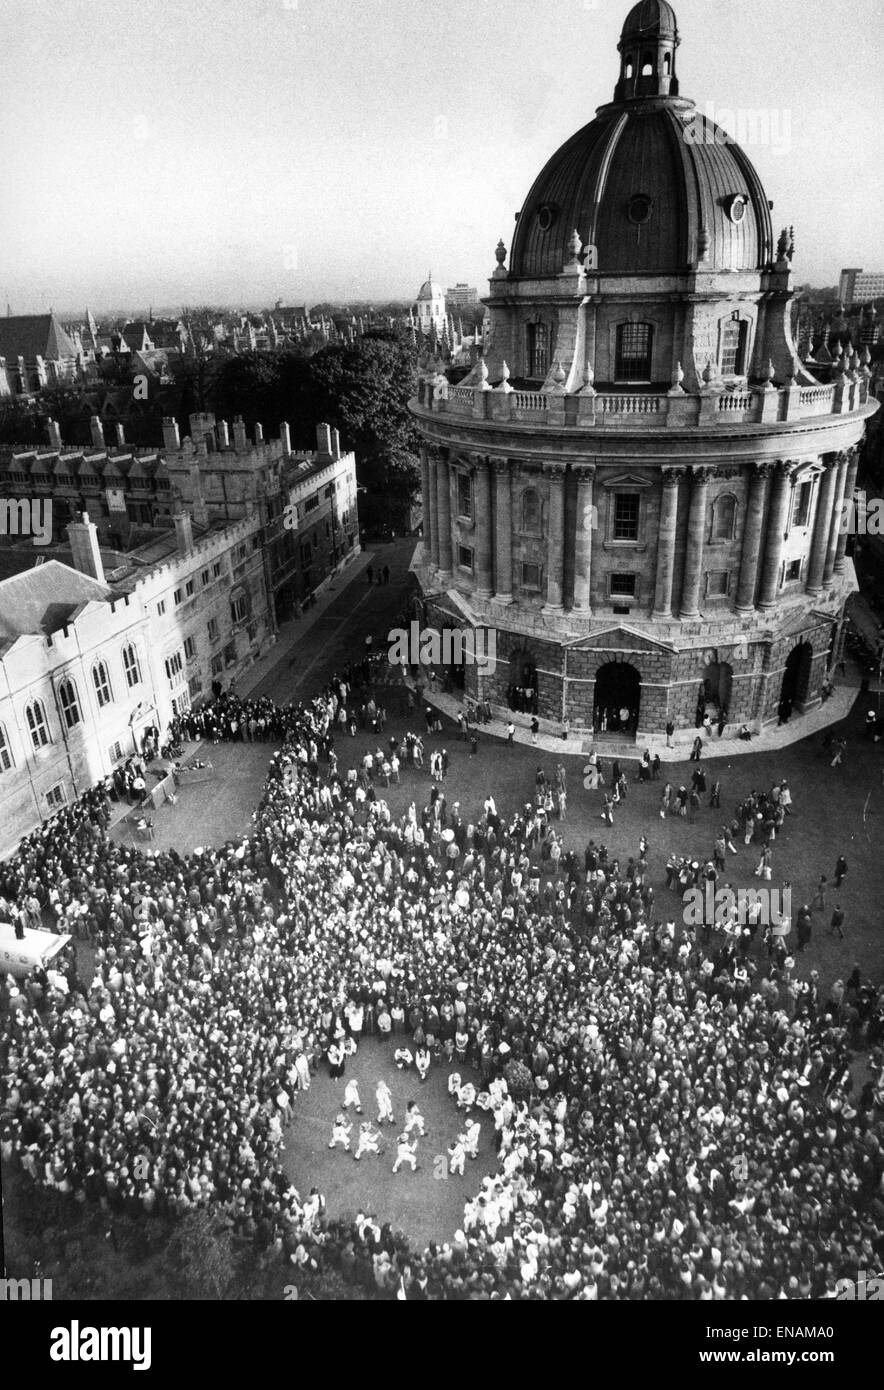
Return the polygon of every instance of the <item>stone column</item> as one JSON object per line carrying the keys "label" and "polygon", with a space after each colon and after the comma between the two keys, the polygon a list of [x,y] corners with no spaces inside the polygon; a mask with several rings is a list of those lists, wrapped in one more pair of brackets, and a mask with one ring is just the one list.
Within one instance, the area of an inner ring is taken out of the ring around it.
{"label": "stone column", "polygon": [[440,450],[437,460],[437,519],[438,525],[439,579],[440,583],[449,583],[452,577],[452,549],[450,483],[450,470],[447,458]]}
{"label": "stone column", "polygon": [[563,607],[562,598],[564,571],[564,481],[566,468],[565,464],[547,464],[543,469],[549,481],[549,492],[546,575],[546,600],[544,611],[550,613],[560,613]]}
{"label": "stone column", "polygon": [[476,597],[490,598],[492,594],[492,521],[491,476],[489,460],[482,455],[472,455],[471,460],[475,467],[474,482],[474,503],[476,550]]}
{"label": "stone column", "polygon": [[833,497],[833,505],[823,577],[823,586],[828,585],[833,577],[842,527],[842,511],[848,463],[846,454],[840,453],[837,459],[837,469]]}
{"label": "stone column", "polygon": [[806,588],[807,595],[816,596],[821,592],[832,517],[832,508],[834,492],[837,476],[837,460],[832,460],[824,469],[821,479],[811,549]]}
{"label": "stone column", "polygon": [[495,473],[495,598],[498,603],[509,604],[513,601],[512,580],[512,499],[510,466],[508,458],[497,457],[491,460]]}
{"label": "stone column", "polygon": [[[853,497],[859,465],[859,451],[855,447],[847,451],[847,463],[842,505],[843,512],[845,502],[850,502],[851,506],[848,516],[853,518]],[[839,517],[839,529],[834,566],[834,574],[841,574],[846,566],[846,550],[849,532],[849,526],[841,522]]]}
{"label": "stone column", "polygon": [[575,534],[575,557],[573,610],[587,616],[591,616],[591,579],[592,541],[596,515],[593,500],[593,490],[595,466],[589,465],[576,467],[577,489]]}
{"label": "stone column", "polygon": [[679,615],[682,619],[695,619],[699,617],[699,601],[704,549],[708,485],[713,470],[694,467],[691,471],[692,481],[685,562],[680,610]]}
{"label": "stone column", "polygon": [[423,519],[423,543],[424,563],[428,565],[432,564],[432,549],[431,530],[432,520],[430,459],[429,450],[423,444],[420,449]]}
{"label": "stone column", "polygon": [[657,547],[657,559],[653,616],[667,620],[672,617],[672,611],[679,484],[684,474],[684,469],[664,469],[662,475],[662,496]]}
{"label": "stone column", "polygon": [[768,523],[766,533],[758,605],[759,609],[769,609],[776,605],[780,569],[791,500],[791,476],[795,466],[785,461],[778,464],[772,481]]}
{"label": "stone column", "polygon": [[762,537],[762,526],[772,468],[770,464],[757,464],[751,476],[744,528],[738,589],[735,606],[737,613],[749,614],[754,611]]}

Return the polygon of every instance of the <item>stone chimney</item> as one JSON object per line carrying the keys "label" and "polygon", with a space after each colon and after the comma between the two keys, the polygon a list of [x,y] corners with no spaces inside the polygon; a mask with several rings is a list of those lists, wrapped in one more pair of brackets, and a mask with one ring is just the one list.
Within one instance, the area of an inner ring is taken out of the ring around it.
{"label": "stone chimney", "polygon": [[282,447],[283,453],[287,455],[291,454],[291,442],[290,427],[288,422],[282,422],[280,426],[280,440]]}
{"label": "stone chimney", "polygon": [[118,447],[125,447],[126,442],[125,437],[125,431],[122,423],[115,424],[116,443]]}
{"label": "stone chimney", "polygon": [[102,584],[106,581],[100,552],[97,529],[94,523],[90,520],[88,512],[83,512],[79,521],[70,523],[67,528],[72,554],[73,567],[81,573],[88,575]]}
{"label": "stone chimney", "polygon": [[256,445],[260,445],[264,439],[262,423],[256,423],[254,429],[254,441]]}
{"label": "stone chimney", "polygon": [[176,420],[171,417],[164,417],[162,424],[164,449],[168,452],[178,452],[181,446],[180,441],[179,428]]}
{"label": "stone chimney", "polygon": [[322,456],[327,457],[331,457],[331,430],[328,424],[321,423],[316,426],[317,452]]}
{"label": "stone chimney", "polygon": [[192,519],[190,514],[182,510],[176,513],[173,517],[177,545],[180,555],[188,555],[193,549],[193,536]]}
{"label": "stone chimney", "polygon": [[101,421],[98,415],[92,415],[90,418],[90,429],[91,439],[93,447],[101,449],[106,447],[105,439]]}
{"label": "stone chimney", "polygon": [[236,416],[233,423],[233,434],[234,448],[237,453],[245,452],[248,447],[248,442],[245,424],[241,416]]}
{"label": "stone chimney", "polygon": [[208,528],[208,509],[203,488],[203,477],[198,465],[192,465],[190,469],[190,504],[193,521],[202,528]]}
{"label": "stone chimney", "polygon": [[53,419],[47,420],[47,434],[50,447],[60,450],[62,446],[61,432],[59,423]]}
{"label": "stone chimney", "polygon": [[332,453],[335,458],[339,458],[341,454],[340,437],[338,429],[334,428],[331,431],[331,445]]}
{"label": "stone chimney", "polygon": [[220,449],[228,449],[230,446],[230,436],[227,421],[222,419],[218,424],[218,440]]}

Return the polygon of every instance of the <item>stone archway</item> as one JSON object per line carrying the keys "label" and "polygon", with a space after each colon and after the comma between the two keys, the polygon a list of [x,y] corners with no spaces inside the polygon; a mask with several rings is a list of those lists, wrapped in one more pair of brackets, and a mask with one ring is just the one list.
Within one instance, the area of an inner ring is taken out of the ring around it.
{"label": "stone archway", "polygon": [[617,733],[627,736],[634,736],[638,725],[641,695],[641,675],[635,667],[625,662],[609,662],[600,667],[595,678],[593,725],[596,732]]}
{"label": "stone archway", "polygon": [[795,706],[801,707],[808,697],[811,677],[813,657],[813,648],[809,642],[803,641],[796,645],[790,653],[786,663],[782,681],[778,709],[779,722],[783,723],[789,718]]}
{"label": "stone archway", "polygon": [[512,654],[510,661],[510,682],[508,690],[508,704],[510,709],[518,712],[535,714],[538,710],[538,676],[535,656],[528,648],[517,648]]}
{"label": "stone archway", "polygon": [[705,702],[707,706],[712,705],[716,712],[730,708],[733,673],[733,668],[729,663],[714,661],[707,664],[703,672],[703,681]]}

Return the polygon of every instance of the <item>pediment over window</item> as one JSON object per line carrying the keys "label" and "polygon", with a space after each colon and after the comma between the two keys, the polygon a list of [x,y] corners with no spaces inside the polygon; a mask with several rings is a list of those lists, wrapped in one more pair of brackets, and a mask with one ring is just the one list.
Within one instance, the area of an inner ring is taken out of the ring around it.
{"label": "pediment over window", "polygon": [[654,480],[646,476],[642,476],[629,473],[624,473],[597,479],[597,485],[608,489],[619,488],[642,489],[654,486]]}
{"label": "pediment over window", "polygon": [[633,652],[654,652],[663,651],[674,653],[677,649],[671,644],[656,640],[627,626],[621,625],[614,625],[603,630],[574,640],[567,644],[569,650],[580,651],[593,651],[597,650]]}

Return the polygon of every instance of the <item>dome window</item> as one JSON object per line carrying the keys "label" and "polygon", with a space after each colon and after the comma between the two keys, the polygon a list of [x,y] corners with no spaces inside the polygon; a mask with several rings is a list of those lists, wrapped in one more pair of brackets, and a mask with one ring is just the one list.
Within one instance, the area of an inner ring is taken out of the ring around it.
{"label": "dome window", "polygon": [[639,225],[649,222],[653,209],[653,200],[645,194],[637,194],[630,198],[627,207],[627,213],[630,221]]}
{"label": "dome window", "polygon": [[544,204],[539,209],[537,215],[538,226],[542,232],[548,231],[552,226],[556,219],[556,208],[551,204]]}
{"label": "dome window", "polygon": [[748,198],[742,194],[737,194],[730,197],[726,203],[726,211],[729,218],[734,224],[739,224],[744,220],[748,205]]}

